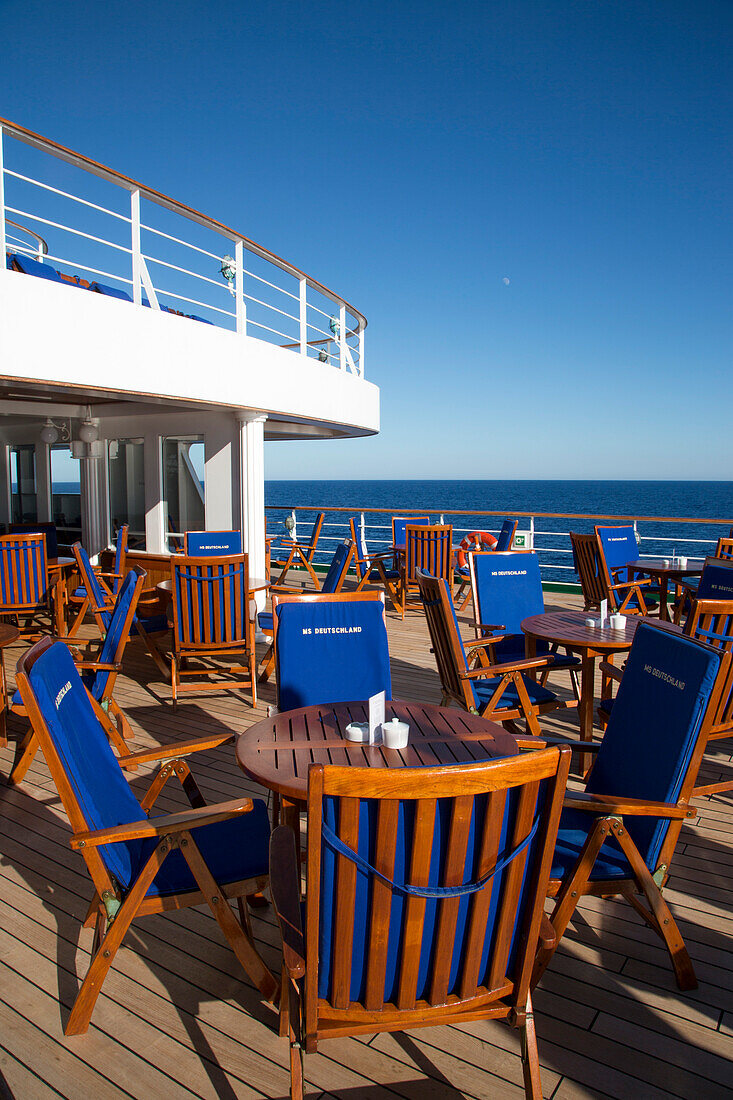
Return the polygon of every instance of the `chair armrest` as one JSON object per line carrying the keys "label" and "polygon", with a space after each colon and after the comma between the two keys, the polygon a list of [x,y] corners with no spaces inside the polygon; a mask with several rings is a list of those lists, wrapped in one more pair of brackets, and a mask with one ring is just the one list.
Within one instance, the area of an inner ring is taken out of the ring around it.
{"label": "chair armrest", "polygon": [[506,624],[484,624],[474,620],[470,625],[474,626],[475,628],[485,632],[492,631],[506,631]]}
{"label": "chair armrest", "polygon": [[468,647],[467,652],[467,657],[469,657],[473,652],[481,649],[485,649],[504,639],[508,635],[498,635],[490,638],[473,640],[465,642],[464,645]]}
{"label": "chair armrest", "polygon": [[652,584],[650,578],[640,578],[632,581],[611,584],[609,587],[614,590],[619,589],[638,588]]}
{"label": "chair armrest", "polygon": [[539,933],[539,949],[543,951],[553,950],[557,943],[557,935],[555,930],[547,915],[543,913],[542,915]]}
{"label": "chair armrest", "polygon": [[555,661],[552,656],[540,658],[526,659],[515,662],[487,666],[458,673],[461,679],[471,679],[489,675],[489,676],[502,675],[509,672],[527,669],[551,667]]}
{"label": "chair armrest", "polygon": [[76,667],[80,669],[118,671],[122,671],[122,664],[119,662],[115,663],[81,660],[75,660]]}
{"label": "chair armrest", "polygon": [[95,847],[105,844],[166,835],[228,820],[240,814],[250,812],[253,808],[252,798],[242,798],[210,806],[202,807],[164,816],[150,820],[146,819],[105,829],[79,833],[73,836],[70,843],[72,848]]}
{"label": "chair armrest", "polygon": [[554,746],[567,747],[576,752],[590,753],[598,752],[601,746],[601,741],[577,741],[558,736],[542,734],[542,737],[515,736],[518,747],[523,750],[536,750]]}
{"label": "chair armrest", "polygon": [[661,817],[669,819],[685,819],[688,815],[688,807],[675,804],[597,794],[587,794],[583,792],[574,792],[565,796],[563,803],[564,808],[583,810],[595,813],[606,813],[612,815],[621,815]]}
{"label": "chair armrest", "polygon": [[601,661],[599,664],[599,669],[603,672],[610,678],[616,681],[621,682],[623,670],[620,668],[606,661]]}
{"label": "chair armrest", "polygon": [[125,768],[129,766],[134,767],[141,763],[156,762],[165,762],[169,760],[184,757],[194,752],[207,750],[233,741],[236,735],[232,733],[221,733],[193,739],[148,750],[144,750],[122,757],[118,761],[121,767]]}
{"label": "chair armrest", "polygon": [[300,900],[300,869],[294,831],[290,827],[281,825],[274,829],[270,838],[270,889],[281,932],[284,964],[290,979],[301,978],[305,973],[305,948],[302,926]]}

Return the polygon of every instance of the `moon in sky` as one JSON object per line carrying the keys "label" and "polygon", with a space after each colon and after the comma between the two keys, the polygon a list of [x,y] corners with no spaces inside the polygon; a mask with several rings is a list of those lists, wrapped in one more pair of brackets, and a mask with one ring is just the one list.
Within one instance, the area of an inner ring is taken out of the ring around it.
{"label": "moon in sky", "polygon": [[510,279],[507,277],[503,277],[503,280],[502,280],[505,285],[510,285]]}

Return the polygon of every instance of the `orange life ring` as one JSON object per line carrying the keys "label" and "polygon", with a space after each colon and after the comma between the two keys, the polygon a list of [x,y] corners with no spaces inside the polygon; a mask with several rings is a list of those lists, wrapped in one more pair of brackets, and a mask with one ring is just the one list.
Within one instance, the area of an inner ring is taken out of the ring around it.
{"label": "orange life ring", "polygon": [[468,564],[467,551],[474,550],[493,550],[497,544],[497,540],[495,536],[489,532],[483,531],[475,531],[470,533],[462,539],[461,543],[456,555],[458,568],[466,568]]}

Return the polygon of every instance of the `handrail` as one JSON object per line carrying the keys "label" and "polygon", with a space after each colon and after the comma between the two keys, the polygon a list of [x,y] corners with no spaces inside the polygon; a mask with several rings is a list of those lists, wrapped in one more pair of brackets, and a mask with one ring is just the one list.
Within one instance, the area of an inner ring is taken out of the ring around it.
{"label": "handrail", "polygon": [[299,280],[306,280],[309,285],[330,300],[345,307],[358,322],[360,330],[364,330],[368,323],[363,314],[343,298],[293,264],[223,223],[206,215],[187,205],[116,171],[88,157],[6,119],[0,117],[0,126],[7,134],[32,147],[47,152],[72,165],[118,185],[131,192],[137,192],[152,202],[231,239],[235,243],[240,240],[247,250],[267,261]]}
{"label": "handrail", "polygon": [[31,237],[38,241],[39,245],[39,252],[43,255],[48,254],[48,245],[44,238],[39,234],[37,232],[6,217],[5,221],[6,225],[10,225],[26,233]]}
{"label": "handrail", "polygon": [[[652,522],[670,522],[696,524],[733,525],[733,519],[696,517],[690,518],[680,517],[633,515],[620,515],[593,513],[561,513],[504,509],[496,511],[486,509],[470,510],[440,507],[436,508],[381,508],[355,504],[351,507],[298,504],[296,509],[303,511],[345,512],[350,513],[359,512],[395,515],[423,515],[430,511],[436,514],[487,516],[526,518],[589,519],[611,520],[615,522],[631,523],[635,521]],[[267,509],[275,510],[292,511],[292,506],[266,504]]]}

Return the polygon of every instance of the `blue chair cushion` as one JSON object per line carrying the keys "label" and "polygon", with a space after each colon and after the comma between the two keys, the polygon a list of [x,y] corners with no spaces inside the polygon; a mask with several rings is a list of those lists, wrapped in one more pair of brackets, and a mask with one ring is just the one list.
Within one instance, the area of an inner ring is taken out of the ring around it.
{"label": "blue chair cushion", "polygon": [[[494,649],[497,661],[504,663],[521,660],[526,657],[524,635],[509,635],[495,645]],[[554,656],[553,668],[565,669],[579,667],[581,663],[580,658],[566,653],[552,653],[550,643],[538,639],[536,650],[538,657]]]}
{"label": "blue chair cushion", "polygon": [[260,612],[257,617],[257,620],[259,628],[262,632],[268,632],[272,633],[274,631],[273,612]]}
{"label": "blue chair cushion", "polygon": [[[551,878],[564,878],[575,866],[590,829],[597,819],[596,815],[578,810],[565,809],[562,813],[551,873]],[[590,881],[627,878],[632,876],[632,870],[620,847],[614,840],[609,840],[603,845],[590,875]]]}
{"label": "blue chair cushion", "polygon": [[[554,702],[558,697],[552,692],[527,676],[522,676],[523,680],[527,689],[528,696],[533,704],[539,705],[546,702]],[[480,704],[485,704],[490,700],[501,680],[500,676],[473,681],[473,688]],[[515,684],[510,684],[503,693],[499,702],[499,708],[519,705],[519,697]]]}
{"label": "blue chair cushion", "polygon": [[30,257],[16,253],[10,256],[8,266],[14,266],[24,273],[55,282],[63,282],[58,272],[47,264],[42,263]]}
{"label": "blue chair cushion", "polygon": [[615,702],[615,698],[609,698],[607,699],[602,699],[599,704],[599,708],[605,715],[610,716],[613,706]]}
{"label": "blue chair cushion", "polygon": [[[384,576],[389,580],[399,580],[400,576],[399,571],[392,569],[387,569],[385,566],[384,571]],[[379,571],[375,568],[370,570],[369,579],[373,581],[380,581],[381,577]]]}
{"label": "blue chair cushion", "polygon": [[108,296],[131,302],[134,301],[129,293],[122,289],[103,284],[95,281],[90,284],[89,290]]}
{"label": "blue chair cushion", "polygon": [[132,626],[131,635],[137,635],[140,633],[139,624],[141,622],[143,631],[147,634],[163,632],[170,629],[167,616],[164,614],[140,619],[136,616]]}
{"label": "blue chair cushion", "polygon": [[183,552],[191,556],[217,556],[238,555],[242,554],[242,543],[241,532],[233,530],[229,531],[222,531],[186,532]]}
{"label": "blue chair cushion", "polygon": [[82,600],[86,598],[87,594],[85,586],[78,586],[73,592],[71,597]]}

